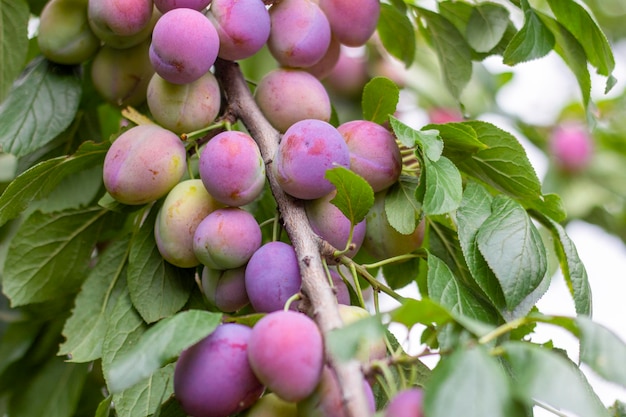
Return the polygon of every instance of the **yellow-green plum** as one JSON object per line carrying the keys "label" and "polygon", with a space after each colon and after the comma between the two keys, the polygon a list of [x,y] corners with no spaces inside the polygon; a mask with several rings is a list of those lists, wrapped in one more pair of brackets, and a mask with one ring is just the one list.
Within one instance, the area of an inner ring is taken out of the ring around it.
{"label": "yellow-green plum", "polygon": [[131,128],[118,137],[109,148],[105,157],[103,169],[103,179],[105,187],[112,197],[123,204],[138,205],[154,201],[168,193],[180,180],[186,171],[187,167],[185,147],[180,139],[173,133],[156,125],[139,125]]}
{"label": "yellow-green plum", "polygon": [[82,63],[92,57],[100,47],[100,40],[93,32],[88,24],[87,13],[87,0],[52,0],[46,4],[41,13],[40,18],[39,31],[37,39],[40,50],[47,59],[56,63],[69,65]]}
{"label": "yellow-green plum", "polygon": [[158,213],[154,231],[158,250],[165,260],[174,265],[184,268],[194,267],[200,264],[193,250],[193,237],[198,224],[213,211],[223,206],[206,191],[200,179],[188,179],[180,182],[169,192]]}
{"label": "yellow-green plum", "polygon": [[[360,345],[355,358],[364,363],[367,363],[373,360],[381,359],[385,357],[387,352],[386,347],[385,340],[382,338],[378,340],[363,340]],[[344,304],[338,304],[339,313],[344,325],[352,324],[359,320],[371,317],[370,313],[362,307]]]}
{"label": "yellow-green plum", "polygon": [[285,401],[273,393],[268,393],[259,399],[244,415],[244,417],[298,417],[296,403]]}

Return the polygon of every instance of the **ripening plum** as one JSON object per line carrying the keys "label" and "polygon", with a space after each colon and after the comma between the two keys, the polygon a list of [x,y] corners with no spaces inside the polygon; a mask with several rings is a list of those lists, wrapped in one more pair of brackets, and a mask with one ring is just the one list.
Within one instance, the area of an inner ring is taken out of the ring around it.
{"label": "ripening plum", "polygon": [[420,388],[408,388],[399,392],[392,398],[390,400],[385,410],[384,417],[424,417],[423,408],[423,390]]}
{"label": "ripening plum", "polygon": [[[305,210],[312,229],[315,233],[335,248],[342,251],[346,246],[350,234],[351,222],[335,205],[330,202],[336,195],[336,189],[321,198],[305,201]],[[351,258],[357,253],[361,246],[365,235],[367,221],[363,220],[355,225],[352,238],[352,243],[353,247],[345,254]]]}
{"label": "ripening plum", "polygon": [[302,400],[312,393],[320,380],[324,362],[324,344],[320,330],[312,319],[300,312],[280,310],[267,314],[254,325],[248,344],[248,359],[253,372],[266,387],[285,401],[296,402]]}
{"label": "ripening plum", "polygon": [[111,47],[123,49],[136,45],[148,39],[160,14],[155,12],[152,0],[135,0],[131,1],[109,0],[89,0],[88,5],[88,17],[91,28],[98,38]]}
{"label": "ripening plum", "polygon": [[414,232],[409,234],[402,234],[392,227],[387,218],[384,207],[386,190],[375,194],[375,202],[366,217],[366,232],[362,247],[373,257],[378,260],[385,259],[409,253],[420,247],[422,243],[424,235],[424,221],[419,222]]}
{"label": "ripening plum", "polygon": [[241,324],[227,323],[219,325],[209,336],[182,352],[176,364],[174,375],[174,393],[182,408],[186,413],[195,417],[227,417],[249,408],[263,393],[264,388],[251,369],[247,357],[252,329]]}
{"label": "ripening plum", "polygon": [[341,45],[339,41],[333,36],[331,39],[329,46],[324,56],[315,64],[311,66],[303,69],[316,77],[317,79],[322,80],[330,74],[337,63],[339,59],[341,50]]}
{"label": "ripening plum", "polygon": [[201,151],[199,162],[199,173],[205,187],[218,201],[231,206],[243,206],[253,201],[262,193],[265,182],[265,165],[259,149],[254,139],[244,132],[236,131],[225,131],[212,138]]}
{"label": "ripening plum", "polygon": [[379,0],[319,0],[319,5],[328,19],[333,35],[336,36],[341,43],[348,46],[363,46],[373,34],[376,29],[380,12],[380,4]]}
{"label": "ripening plum", "polygon": [[284,0],[273,4],[269,11],[271,22],[271,29],[268,41],[268,47],[272,55],[282,66],[298,68],[309,67],[320,61],[325,54],[330,44],[331,36],[331,30],[328,20],[316,2],[312,0]]}
{"label": "ripening plum", "polygon": [[93,32],[88,24],[87,13],[87,0],[53,0],[46,4],[41,13],[37,41],[42,54],[50,61],[66,65],[79,64],[89,59],[96,53],[100,46],[100,40]]}
{"label": "ripening plum", "polygon": [[270,16],[262,0],[213,0],[208,16],[215,26],[219,37],[220,43],[218,57],[228,60],[240,60],[250,57],[260,50],[266,43],[270,34]]}
{"label": "ripening plum", "polygon": [[147,41],[130,48],[122,49],[117,49],[105,46],[98,51],[92,63],[91,76],[96,91],[112,104],[122,107],[139,105],[146,100],[147,88],[154,72],[148,57],[149,42]]}
{"label": "ripening plum", "polygon": [[[320,382],[311,395],[297,403],[298,417],[346,417],[347,414],[343,405],[343,399],[335,372],[328,366],[324,366]],[[363,389],[370,409],[374,414],[375,410],[375,400],[373,392],[370,386],[364,378],[363,383]]]}
{"label": "ripening plum", "polygon": [[167,12],[157,21],[152,34],[152,41],[149,52],[150,60],[155,70],[161,77],[174,84],[181,84],[190,83],[198,79],[207,72],[215,62],[219,47],[219,39],[216,29],[204,14],[196,10],[184,8],[177,8]]}
{"label": "ripening plum", "polygon": [[186,8],[193,9],[199,11],[204,10],[211,2],[211,0],[154,0],[154,5],[161,13],[165,13],[173,9],[178,8]]}
{"label": "ripening plum", "polygon": [[194,82],[186,84],[172,84],[155,73],[148,84],[147,91],[147,103],[154,120],[162,126],[179,134],[192,132],[210,125],[215,119],[219,112],[221,103],[221,95],[219,85],[215,77],[211,72],[207,72]]}
{"label": "ripening plum", "polygon": [[193,239],[196,228],[205,217],[215,210],[223,206],[206,191],[200,179],[188,179],[180,182],[169,192],[158,213],[154,228],[155,237],[158,249],[163,258],[171,264],[184,268],[194,267],[200,264],[193,250]]}
{"label": "ripening plum", "polygon": [[197,225],[193,239],[193,249],[196,256],[201,263],[214,269],[232,269],[245,265],[256,250],[261,246],[262,236],[260,227],[253,215],[243,209],[235,207],[229,207],[213,211]]}
{"label": "ripening plum", "polygon": [[360,48],[350,48],[341,45],[339,57],[335,65],[325,80],[325,84],[328,86],[330,91],[341,96],[350,97],[360,97],[363,88],[370,78],[368,71],[368,63]]}
{"label": "ripening plum", "polygon": [[185,148],[182,142],[175,134],[156,125],[140,125],[129,129],[117,138],[106,153],[103,169],[103,179],[105,187],[112,197],[123,204],[136,205],[144,204],[158,199],[168,193],[180,180],[187,169],[186,154]]}
{"label": "ripening plum", "polygon": [[[283,309],[288,299],[300,291],[301,283],[301,276],[297,256],[293,247],[285,242],[276,241],[263,244],[251,257],[246,267],[245,276],[246,288],[250,302],[256,312],[271,312]],[[292,303],[292,308],[296,306]]]}
{"label": "ripening plum", "polygon": [[203,293],[211,305],[224,312],[234,312],[248,305],[249,301],[245,287],[245,266],[233,269],[223,270],[217,270],[205,266],[202,270],[201,281]]}
{"label": "ripening plum", "polygon": [[[367,363],[373,360],[381,359],[385,357],[387,353],[385,340],[383,338],[375,340],[364,338],[360,343],[360,345],[356,353],[356,358],[363,363]],[[371,316],[367,310],[361,307],[347,304],[339,304],[338,308],[340,316],[344,325],[352,324],[359,320],[367,318]]]}
{"label": "ripening plum", "polygon": [[428,110],[428,118],[430,123],[437,124],[442,124],[456,122],[463,122],[463,114],[458,109],[443,107],[433,107]]}
{"label": "ripening plum", "polygon": [[342,124],[337,128],[344,138],[350,152],[350,169],[364,178],[376,192],[386,189],[396,182],[399,177],[402,167],[402,157],[394,136],[391,132],[379,124],[365,120],[354,120]]}
{"label": "ripening plum", "polygon": [[255,100],[265,116],[276,129],[283,132],[296,122],[307,119],[316,119],[326,121],[330,120],[332,110],[329,96],[321,82],[314,76],[307,72],[302,70],[280,68],[269,72],[261,79],[255,91]]}
{"label": "ripening plum", "polygon": [[283,400],[274,393],[268,393],[259,399],[244,415],[244,417],[298,417],[296,403],[290,402]]}
{"label": "ripening plum", "polygon": [[277,180],[283,190],[294,197],[302,199],[314,199],[322,197],[333,191],[334,185],[324,178],[327,170],[338,166],[349,167],[350,159],[348,147],[337,129],[328,123],[318,120],[311,119],[297,122],[288,129],[283,136],[271,165]]}
{"label": "ripening plum", "polygon": [[593,140],[588,130],[583,124],[575,122],[568,122],[561,124],[554,129],[549,139],[549,150],[552,157],[558,168],[565,172],[574,173],[584,170],[589,164],[593,155]]}

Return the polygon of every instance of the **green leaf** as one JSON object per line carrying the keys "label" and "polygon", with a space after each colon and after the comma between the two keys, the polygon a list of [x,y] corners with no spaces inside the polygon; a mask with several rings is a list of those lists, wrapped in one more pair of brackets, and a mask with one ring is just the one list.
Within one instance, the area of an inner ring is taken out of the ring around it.
{"label": "green leaf", "polygon": [[67,364],[60,358],[52,357],[38,372],[30,381],[25,390],[18,393],[10,405],[10,415],[18,417],[25,416],[67,417],[72,416],[77,408],[86,378],[88,369],[86,364]]}
{"label": "green leaf", "polygon": [[458,158],[450,156],[458,167],[466,173],[516,198],[534,200],[541,198],[541,184],[522,146],[516,138],[510,134],[489,123],[480,121],[462,122],[475,130],[480,141],[489,147],[473,154],[468,158]]}
{"label": "green leaf", "polygon": [[615,66],[615,62],[611,48],[606,37],[596,23],[585,9],[573,0],[548,0],[548,3],[554,14],[558,22],[564,26],[576,39],[582,46],[589,62],[596,68],[598,73],[606,76],[610,76]]}
{"label": "green leaf", "polygon": [[412,282],[418,277],[419,267],[421,263],[419,258],[411,258],[405,261],[392,263],[383,265],[382,269],[382,273],[388,285],[391,289],[396,289],[403,288]]}
{"label": "green leaf", "polygon": [[175,364],[169,364],[141,382],[122,392],[113,395],[113,401],[116,413],[116,417],[127,417],[148,416],[153,415],[166,400],[173,395],[173,376],[175,368]]}
{"label": "green leaf", "polygon": [[401,306],[395,309],[390,312],[392,321],[403,324],[409,329],[417,324],[422,324],[427,326],[432,324],[441,325],[454,320],[451,314],[443,307],[429,298],[418,299],[408,298],[403,301]]}
{"label": "green leaf", "polygon": [[372,316],[363,318],[337,329],[332,330],[326,334],[326,345],[333,357],[340,361],[346,361],[355,358],[362,346],[374,342],[380,341],[385,335],[385,328],[381,322],[380,317],[373,315]]}
{"label": "green leaf", "polygon": [[424,169],[422,174],[425,178],[425,191],[423,199],[423,209],[426,214],[431,215],[444,214],[452,211],[459,207],[462,197],[462,180],[461,175],[456,166],[447,158],[442,156],[435,162],[428,159],[424,159]]}
{"label": "green leaf", "polygon": [[582,316],[575,319],[580,331],[580,359],[587,364],[599,375],[608,381],[616,383],[626,387],[626,344],[615,334],[608,329],[586,317]]}
{"label": "green leaf", "polygon": [[466,32],[467,41],[472,48],[478,52],[488,52],[498,45],[507,29],[509,22],[509,11],[501,5],[495,3],[485,2],[477,5],[472,8],[472,13],[467,25]]}
{"label": "green leaf", "polygon": [[477,244],[481,253],[500,283],[508,309],[512,310],[517,306],[531,293],[536,289],[543,280],[547,272],[547,255],[541,236],[523,207],[508,197],[500,195],[493,199],[490,216],[484,221],[476,236]]}
{"label": "green leaf", "polygon": [[493,198],[485,188],[474,182],[470,182],[466,187],[461,204],[457,212],[458,236],[467,265],[474,279],[497,309],[502,310],[506,304],[500,283],[482,255],[478,247],[477,235],[484,222],[493,214],[491,209]]}
{"label": "green leaf", "polygon": [[426,389],[424,399],[424,414],[430,417],[447,417],[452,416],[475,417],[511,417],[514,401],[510,387],[511,383],[500,363],[481,346],[459,350],[448,357],[443,357],[441,361],[433,371]]}
{"label": "green leaf", "polygon": [[591,290],[586,269],[579,256],[575,246],[561,225],[550,219],[544,221],[554,237],[554,244],[564,278],[574,301],[576,313],[582,315],[591,316],[592,310],[592,297]]}
{"label": "green leaf", "polygon": [[373,78],[364,86],[362,98],[363,119],[371,121],[380,124],[387,122],[389,115],[394,115],[399,99],[399,89],[395,83],[389,79],[384,77],[379,76]]}
{"label": "green leaf", "polygon": [[326,171],[325,178],[333,184],[337,190],[335,197],[330,202],[334,205],[350,220],[352,225],[360,223],[365,217],[374,203],[374,191],[367,181],[357,174],[344,167],[335,167]]}
{"label": "green leaf", "polygon": [[439,132],[439,136],[443,141],[444,145],[443,150],[443,154],[449,157],[454,156],[458,158],[463,158],[468,157],[472,154],[480,150],[489,148],[488,146],[481,142],[478,138],[476,131],[469,125],[462,123],[448,123],[444,124],[432,124],[424,126],[421,130],[431,131],[436,130]]}
{"label": "green leaf", "polygon": [[103,180],[103,165],[97,165],[66,177],[57,186],[50,194],[32,206],[46,213],[68,209],[83,208],[89,205],[99,197],[102,192]]}
{"label": "green leaf", "polygon": [[0,103],[4,100],[14,80],[18,75],[25,61],[28,48],[28,38],[27,34],[29,15],[29,9],[27,3],[23,0],[0,0]]}
{"label": "green leaf", "polygon": [[71,362],[89,362],[101,357],[103,340],[106,332],[107,317],[110,313],[121,291],[121,286],[125,284],[125,266],[128,258],[129,244],[129,238],[114,241],[104,252],[96,265],[87,278],[75,300],[75,305],[71,315],[66,322],[62,333],[67,340],[60,346],[59,354],[68,356]]}
{"label": "green leaf", "polygon": [[427,158],[433,161],[437,161],[440,157],[443,150],[443,141],[439,136],[439,132],[435,130],[423,131],[419,131],[412,128],[403,123],[399,120],[392,116],[390,118],[390,124],[396,136],[401,143],[408,148],[419,147]]}
{"label": "green leaf", "polygon": [[0,380],[4,371],[12,364],[23,358],[35,341],[42,327],[42,323],[34,321],[30,321],[22,322],[18,321],[9,324],[3,331],[0,340]]}
{"label": "green leaf", "polygon": [[93,417],[109,417],[113,398],[112,395],[108,395],[105,399],[101,401],[96,410],[95,416]]}
{"label": "green leaf", "polygon": [[127,274],[127,282],[131,298],[136,309],[147,323],[151,323],[172,315],[181,309],[188,300],[194,284],[194,269],[184,269],[176,267],[165,261],[159,252],[154,236],[154,224],[158,211],[158,207],[153,207],[140,230],[132,237]]}
{"label": "green leaf", "polygon": [[38,58],[29,65],[15,83],[7,98],[0,106],[0,143],[3,151],[18,156],[23,156],[39,149],[51,141],[68,127],[74,119],[78,107],[82,92],[80,80],[72,68],[53,64],[42,58]]}
{"label": "green leaf", "polygon": [[221,314],[197,310],[189,310],[162,320],[148,330],[127,350],[113,361],[108,368],[107,375],[108,386],[112,393],[117,393],[131,387],[143,379],[150,376],[161,367],[177,358],[181,352],[211,334],[220,323]]}
{"label": "green leaf", "polygon": [[[11,299],[12,307],[49,300],[77,291],[86,277],[93,248],[104,226],[111,221],[107,211],[97,208],[90,208],[46,214],[36,212],[27,218],[10,244],[6,259],[3,277],[3,291]],[[24,256],[28,256],[28,262],[24,262]]]}
{"label": "green leaf", "polygon": [[434,44],[435,50],[438,56],[441,69],[446,86],[454,98],[459,99],[463,90],[470,80],[472,75],[471,49],[460,32],[448,19],[441,15],[423,8],[417,8],[419,15],[427,22],[427,30]]}
{"label": "green leaf", "polygon": [[530,406],[537,400],[556,409],[567,411],[580,416],[590,416],[599,417],[608,416],[607,411],[580,370],[569,360],[561,354],[529,343],[521,342],[506,342],[502,346],[505,352],[505,357],[508,361],[515,380],[514,388],[516,397]]}
{"label": "green leaf", "polygon": [[551,31],[546,27],[533,8],[529,5],[528,0],[522,0],[521,5],[524,12],[525,20],[524,25],[518,33],[513,38],[504,52],[503,57],[503,63],[507,65],[513,66],[520,63],[540,58],[548,54],[554,48],[555,42],[555,38]]}
{"label": "green leaf", "polygon": [[415,195],[419,182],[418,178],[411,176],[400,176],[397,182],[392,185],[387,191],[385,198],[385,212],[388,221],[391,226],[400,233],[407,235],[413,233],[417,226],[417,222],[420,216],[421,210],[421,204],[416,200]]}
{"label": "green leaf", "polygon": [[407,16],[391,5],[385,3],[381,3],[380,15],[377,26],[377,31],[383,45],[390,54],[402,62],[408,67],[412,64],[415,57],[416,43],[416,38],[413,26],[411,22]]}
{"label": "green leaf", "polygon": [[28,169],[11,182],[0,197],[0,226],[21,214],[31,201],[45,197],[57,187],[63,179],[72,174],[78,173],[88,168],[102,164],[110,143],[96,144],[92,142],[84,142],[74,155],[63,156],[46,160]]}

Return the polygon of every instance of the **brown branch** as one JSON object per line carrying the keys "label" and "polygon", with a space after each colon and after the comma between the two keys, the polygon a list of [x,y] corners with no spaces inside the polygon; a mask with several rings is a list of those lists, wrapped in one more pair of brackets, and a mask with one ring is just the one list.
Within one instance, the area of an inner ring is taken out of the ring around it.
{"label": "brown branch", "polygon": [[[238,65],[233,62],[218,59],[215,65],[215,72],[227,100],[230,111],[237,115],[257,142],[267,167],[267,178],[286,230],[298,256],[302,279],[302,292],[309,306],[309,312],[324,334],[341,326],[342,322],[338,311],[336,298],[325,274],[320,253],[321,245],[320,239],[311,230],[301,201],[293,198],[284,193],[272,173],[270,167],[280,139],[280,135],[265,118],[256,104]],[[355,360],[344,362],[334,361],[331,355],[327,355],[329,362],[336,372],[342,392],[346,414],[350,417],[366,417],[371,414],[363,390],[363,378],[359,362]]]}

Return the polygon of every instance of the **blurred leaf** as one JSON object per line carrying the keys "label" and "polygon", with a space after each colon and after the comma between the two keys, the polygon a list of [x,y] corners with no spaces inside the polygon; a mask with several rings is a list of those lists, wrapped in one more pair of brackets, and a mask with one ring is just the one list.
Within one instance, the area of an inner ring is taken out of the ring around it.
{"label": "blurred leaf", "polygon": [[453,24],[443,16],[434,12],[421,8],[416,8],[420,17],[426,21],[427,25],[427,30],[433,42],[435,50],[438,56],[445,84],[454,98],[459,99],[463,90],[471,78],[472,72],[471,51],[463,36]]}
{"label": "blurred leaf", "polygon": [[508,309],[512,310],[522,302],[541,283],[547,272],[547,255],[541,236],[523,207],[508,197],[500,195],[494,198],[491,208],[491,213],[481,226],[476,235],[478,248],[489,266],[500,283]]}
{"label": "blurred leaf", "polygon": [[29,10],[28,6],[24,0],[0,0],[0,103],[4,100],[14,80],[18,75],[23,66],[28,48],[28,41],[27,32],[29,16]]}
{"label": "blurred leaf", "polygon": [[439,136],[439,132],[435,130],[424,131],[420,131],[413,129],[391,115],[390,119],[390,123],[393,130],[399,141],[408,148],[418,147],[429,160],[436,161],[440,158],[443,150],[443,141]]}
{"label": "blurred leaf", "polygon": [[24,172],[11,182],[0,198],[0,226],[21,214],[31,201],[45,197],[61,183],[63,179],[69,175],[78,173],[90,167],[100,165],[103,161],[110,143],[96,144],[92,142],[84,142],[73,155],[54,158],[41,162]]}
{"label": "blurred leaf", "polygon": [[178,357],[181,352],[204,338],[213,332],[220,323],[221,314],[197,310],[189,310],[177,314],[173,316],[162,320],[142,334],[140,338],[121,355],[117,356],[109,366],[107,372],[108,386],[111,392],[117,393],[131,387],[143,379],[149,377],[160,368]]}
{"label": "blurred leaf", "polygon": [[31,62],[14,85],[8,96],[0,107],[0,141],[3,151],[18,156],[23,156],[39,149],[51,141],[68,127],[74,119],[81,97],[81,83],[72,67],[55,65],[40,57]]}
{"label": "blurred leaf", "polygon": [[385,198],[385,212],[388,221],[391,226],[400,233],[407,235],[413,233],[417,226],[417,222],[420,216],[421,210],[421,204],[415,199],[415,193],[419,183],[419,179],[412,176],[400,176],[397,182],[392,185],[387,191]]}
{"label": "blurred leaf", "polygon": [[33,206],[42,211],[47,213],[69,209],[78,208],[83,208],[87,206],[98,198],[102,192],[103,186],[103,165],[99,165],[83,170],[78,173],[65,177],[51,193],[39,201]]}
{"label": "blurred leaf", "polygon": [[566,357],[554,351],[546,349],[530,343],[520,342],[506,342],[502,346],[505,352],[505,357],[508,361],[515,381],[513,385],[516,397],[530,405],[536,400],[560,410],[568,411],[580,416],[591,416],[598,417],[609,416],[607,411],[580,370]]}
{"label": "blurred leaf", "polygon": [[155,410],[154,414],[151,414],[150,417],[188,417],[188,414],[183,411],[179,402],[173,397],[171,397],[168,399]]}
{"label": "blurred leaf", "polygon": [[380,124],[386,123],[390,115],[394,115],[399,99],[399,89],[395,83],[389,79],[384,77],[379,76],[373,78],[364,86],[362,99],[363,119],[371,121]]}
{"label": "blurred leaf", "polygon": [[614,404],[609,408],[610,414],[611,417],[626,417],[626,403],[616,400]]}
{"label": "blurred leaf", "polygon": [[381,340],[385,335],[385,328],[381,322],[380,317],[374,315],[363,318],[337,329],[332,330],[326,334],[326,345],[333,357],[340,361],[347,361],[356,357],[359,350],[365,344],[372,342]]}
{"label": "blurred leaf", "polygon": [[385,3],[381,3],[380,15],[377,26],[377,31],[383,45],[390,54],[402,62],[408,67],[412,64],[415,56],[416,42],[416,37],[412,23],[406,15],[391,5]]}
{"label": "blurred leaf", "polygon": [[489,355],[483,347],[478,346],[472,348],[460,349],[448,357],[444,356],[439,364],[434,369],[427,385],[424,397],[424,414],[430,417],[447,417],[452,416],[475,417],[509,417],[513,416],[514,399],[510,388],[511,384],[507,375],[500,363],[493,357]]}
{"label": "blurred leaf", "polygon": [[422,175],[425,177],[425,187],[423,201],[423,209],[425,213],[429,215],[444,214],[452,211],[458,208],[462,198],[462,180],[461,175],[456,166],[447,158],[442,156],[435,163],[425,157]]}
{"label": "blurred leaf", "polygon": [[408,298],[403,301],[401,306],[391,311],[391,320],[404,325],[409,329],[416,324],[422,324],[427,326],[432,324],[441,325],[454,320],[451,314],[443,307],[429,298],[418,299]]}
{"label": "blurred leaf", "polygon": [[62,358],[52,357],[37,373],[30,381],[26,389],[16,395],[10,405],[10,415],[16,417],[44,416],[49,417],[72,417],[77,407],[87,374],[88,368],[86,364],[73,364],[65,363]]}
{"label": "blurred leaf", "polygon": [[580,357],[581,361],[587,364],[599,375],[608,381],[618,384],[626,388],[626,344],[615,334],[608,329],[586,317],[581,316],[576,319],[576,323],[580,330]]}
{"label": "blurred leaf", "polygon": [[494,3],[487,2],[480,3],[473,7],[471,16],[468,23],[466,30],[467,41],[472,48],[479,52],[488,52],[498,45],[507,29],[509,22],[509,11],[501,5]]}
{"label": "blurred leaf", "polygon": [[[11,240],[3,275],[3,291],[11,299],[12,307],[54,299],[77,291],[87,275],[93,248],[104,226],[111,221],[108,211],[97,208],[88,208],[79,210],[70,210],[56,213],[46,214],[35,212],[24,221],[15,237]],[[29,261],[24,263],[23,256],[28,253]]]}
{"label": "blurred leaf", "polygon": [[0,377],[2,377],[3,372],[12,364],[23,358],[35,341],[43,325],[41,322],[29,321],[22,322],[16,321],[8,325],[0,337]]}
{"label": "blurred leaf", "polygon": [[384,265],[382,268],[385,280],[390,288],[395,289],[403,288],[412,282],[418,277],[420,261],[420,258],[412,258],[402,262],[396,262]]}
{"label": "blurred leaf", "polygon": [[59,346],[59,355],[68,355],[71,362],[89,362],[101,357],[102,351],[102,342],[106,331],[107,317],[110,313],[121,291],[120,286],[125,284],[125,266],[128,258],[129,244],[129,238],[114,241],[102,254],[97,264],[91,271],[75,300],[75,305],[71,315],[66,322],[62,333],[67,340]]}
{"label": "blurred leaf", "polygon": [[374,203],[374,193],[367,181],[357,174],[344,167],[335,167],[326,171],[325,178],[332,183],[336,187],[337,191],[336,195],[330,202],[334,205],[350,220],[352,225],[360,223],[365,217]]}
{"label": "blurred leaf", "polygon": [[194,277],[194,270],[178,268],[164,260],[159,251],[154,236],[154,226],[159,206],[154,206],[140,229],[132,238],[127,275],[127,284],[133,304],[142,317],[148,324],[172,315],[181,309],[188,300],[192,288],[195,284]]}
{"label": "blurred leaf", "polygon": [[474,279],[496,308],[503,310],[506,304],[500,284],[494,273],[479,250],[477,236],[482,225],[493,214],[491,209],[493,198],[485,188],[474,182],[469,182],[466,187],[461,204],[456,214],[457,218],[459,241],[469,269]]}
{"label": "blurred leaf", "polygon": [[521,0],[521,4],[525,18],[524,25],[518,33],[513,38],[504,52],[503,57],[503,63],[507,65],[513,66],[520,63],[540,58],[548,54],[555,47],[555,39],[553,34],[544,24],[535,11],[530,5],[527,0]]}
{"label": "blurred leaf", "polygon": [[566,28],[578,41],[582,46],[586,54],[588,61],[595,67],[600,75],[610,76],[615,66],[615,63],[611,47],[606,37],[593,19],[585,9],[573,0],[549,0],[547,1],[555,16],[558,22]]}

